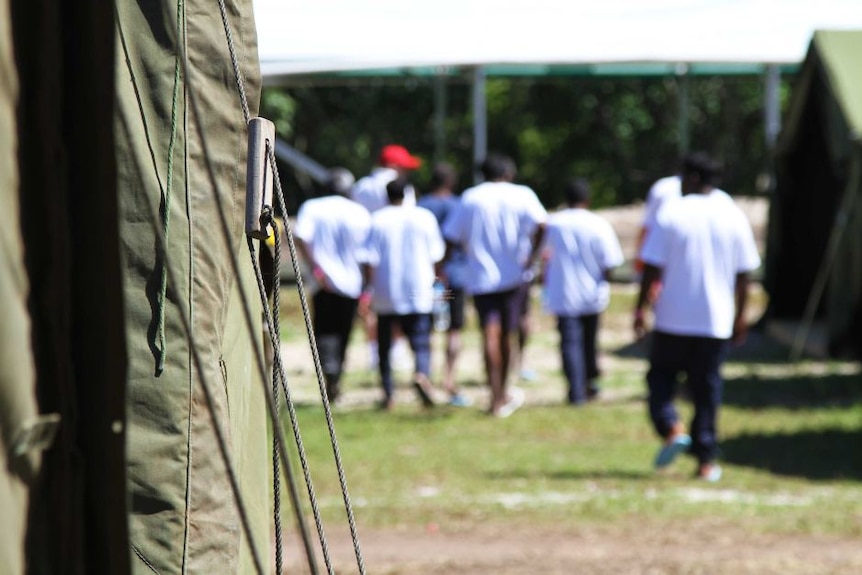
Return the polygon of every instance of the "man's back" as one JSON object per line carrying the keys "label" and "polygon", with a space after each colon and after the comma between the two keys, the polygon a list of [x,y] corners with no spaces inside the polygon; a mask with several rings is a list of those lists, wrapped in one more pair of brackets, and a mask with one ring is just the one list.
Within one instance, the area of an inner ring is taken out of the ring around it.
{"label": "man's back", "polygon": [[538,226],[546,220],[547,213],[532,190],[528,187],[507,182],[486,182],[464,191],[459,209],[444,223],[444,236],[449,240],[462,246],[466,252],[469,282],[468,289],[473,294],[491,293],[514,288],[522,283],[525,261],[523,246],[524,239],[532,237]]}
{"label": "man's back", "polygon": [[571,208],[553,214],[548,221],[545,237],[545,244],[549,257],[546,275],[546,295],[549,311],[557,315],[581,315],[598,313],[606,308],[609,298],[609,287],[605,277],[605,271],[623,263],[623,255],[617,238],[610,224],[599,216],[583,208]]}
{"label": "man's back", "polygon": [[323,270],[334,289],[343,295],[355,298],[360,295],[362,284],[361,273],[357,256],[365,241],[370,227],[371,217],[365,209],[355,202],[341,196],[333,195],[309,200],[302,204],[298,214],[295,235],[306,244],[314,261]]}
{"label": "man's back", "polygon": [[365,252],[366,261],[374,268],[374,307],[377,312],[402,314],[415,313],[430,313],[433,302],[434,264],[443,258],[445,247],[436,220],[429,210],[413,206],[387,206],[374,214]]}
{"label": "man's back", "polygon": [[761,265],[751,227],[741,210],[719,189],[707,194],[690,194],[665,206],[657,217],[656,224],[648,236],[642,252],[642,259],[647,263],[662,268],[663,287],[656,305],[656,329],[671,334],[726,338],[731,336],[734,311],[734,291],[737,274],[752,271]]}

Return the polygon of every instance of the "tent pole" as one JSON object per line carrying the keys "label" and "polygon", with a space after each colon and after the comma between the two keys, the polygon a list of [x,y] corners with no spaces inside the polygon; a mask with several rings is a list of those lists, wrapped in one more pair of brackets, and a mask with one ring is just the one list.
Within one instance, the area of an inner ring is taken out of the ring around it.
{"label": "tent pole", "polygon": [[780,101],[780,86],[781,78],[779,65],[770,64],[765,67],[764,76],[765,87],[764,94],[764,118],[765,142],[767,153],[771,153],[774,149],[781,126]]}
{"label": "tent pole", "polygon": [[802,321],[796,335],[790,355],[792,361],[799,360],[807,342],[810,329],[814,321],[816,313],[838,255],[840,246],[856,200],[859,193],[859,185],[862,178],[862,141],[853,141],[850,172],[840,205],[835,217],[835,223],[831,231],[823,259],[808,299]]}
{"label": "tent pole", "polygon": [[435,162],[439,162],[444,161],[446,154],[446,136],[445,125],[447,114],[447,88],[446,67],[438,67],[434,79],[434,90],[433,94],[434,116],[434,156]]}
{"label": "tent pole", "polygon": [[678,90],[678,151],[680,157],[689,151],[690,141],[690,123],[689,119],[690,113],[689,74],[689,66],[685,63],[678,63],[676,69],[676,79]]}
{"label": "tent pole", "polygon": [[487,122],[486,89],[485,83],[486,77],[484,67],[478,66],[473,69],[472,87],[473,113],[473,135],[474,139],[473,162],[472,170],[474,175],[474,182],[478,184],[481,180],[477,167],[485,158],[487,154]]}

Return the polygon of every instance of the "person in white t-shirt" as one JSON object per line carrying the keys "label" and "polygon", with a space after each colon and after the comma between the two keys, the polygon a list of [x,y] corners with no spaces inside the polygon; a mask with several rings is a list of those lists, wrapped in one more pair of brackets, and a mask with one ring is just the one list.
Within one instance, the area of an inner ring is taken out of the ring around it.
{"label": "person in white t-shirt", "polygon": [[347,197],[353,180],[352,174],[344,168],[333,168],[323,196],[308,200],[300,206],[294,232],[300,254],[312,269],[312,273],[320,288],[313,296],[313,325],[325,377],[327,393],[330,401],[335,401],[340,393],[339,385],[349,338],[362,288],[362,274],[358,257],[370,230],[371,218],[366,209]]}
{"label": "person in white t-shirt", "polygon": [[[684,196],[661,209],[641,251],[641,258],[646,263],[635,313],[634,328],[638,338],[645,336],[644,312],[652,285],[660,280],[663,286],[654,307],[655,321],[647,381],[649,389],[649,412],[655,430],[664,440],[655,460],[656,468],[666,467],[682,452],[688,450],[698,460],[697,477],[711,481],[721,479],[721,469],[718,463],[717,420],[723,389],[720,370],[730,342],[743,343],[746,333],[745,312],[750,273],[759,267],[760,261],[751,226],[744,214],[723,192],[713,187],[720,167],[704,153],[694,153],[683,159],[682,188]],[[695,409],[689,435],[685,433],[673,403],[678,375],[685,373]]]}
{"label": "person in white t-shirt", "polygon": [[374,213],[369,234],[363,252],[366,288],[360,303],[362,313],[367,313],[369,304],[377,316],[377,332],[379,369],[384,396],[381,407],[388,409],[393,405],[394,386],[389,354],[394,328],[398,326],[409,342],[415,357],[413,384],[423,404],[427,407],[434,405],[430,380],[432,315],[436,264],[444,258],[445,245],[435,216],[425,208],[403,204],[407,182],[399,179],[388,184],[387,189],[390,205]]}
{"label": "person in white t-shirt", "polygon": [[[372,213],[389,205],[386,188],[389,183],[399,178],[406,180],[409,173],[421,167],[422,163],[421,159],[411,154],[404,146],[396,144],[382,146],[378,159],[378,165],[367,175],[359,179],[353,186],[350,193],[351,198]],[[376,315],[372,312],[362,317],[368,343],[369,363],[372,369],[377,367],[378,353]],[[392,355],[399,365],[404,362],[407,347],[401,334],[397,332]],[[414,187],[408,183],[405,191],[404,206],[416,205],[416,195]]]}
{"label": "person in white t-shirt", "polygon": [[[351,190],[351,199],[364,206],[371,214],[389,205],[386,188],[389,183],[399,178],[405,179],[410,172],[419,168],[422,164],[421,159],[412,155],[403,145],[391,144],[383,147],[380,152],[377,166],[367,175],[356,181]],[[405,190],[404,205],[416,205],[415,191],[412,185],[408,184]]]}
{"label": "person in white t-shirt", "polygon": [[[518,330],[522,306],[521,299],[527,291],[523,289],[525,275],[537,253],[547,217],[547,212],[532,189],[506,181],[512,161],[504,156],[490,153],[482,165],[485,182],[466,190],[462,195],[461,205],[444,221],[443,234],[447,241],[463,248],[466,255],[467,292],[473,296],[482,331],[487,382],[491,391],[490,414],[499,417],[507,417],[523,403],[523,392],[518,389],[507,390],[508,373],[511,359],[511,335]],[[525,255],[521,242],[524,237],[530,238],[532,249]]]}
{"label": "person in white t-shirt", "polygon": [[590,192],[586,181],[578,179],[569,183],[564,190],[568,208],[552,215],[547,224],[542,255],[545,262],[544,280],[547,309],[557,317],[562,365],[568,384],[567,403],[577,405],[596,397],[599,392],[597,381],[599,374],[596,344],[600,313],[606,309],[610,296],[609,275],[611,270],[622,263],[624,259],[618,239],[610,224],[604,219],[588,210]]}

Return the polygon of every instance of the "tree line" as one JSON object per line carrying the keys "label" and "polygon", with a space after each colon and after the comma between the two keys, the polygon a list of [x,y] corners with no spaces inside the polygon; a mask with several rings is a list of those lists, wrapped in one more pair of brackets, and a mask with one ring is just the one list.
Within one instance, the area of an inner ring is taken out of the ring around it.
{"label": "tree line", "polygon": [[[674,171],[680,153],[680,83],[674,77],[540,77],[518,78],[494,77],[487,80],[488,149],[512,155],[519,167],[518,181],[532,187],[549,209],[561,204],[563,185],[572,177],[585,177],[592,185],[594,207],[631,203],[643,199],[652,181]],[[428,181],[436,150],[461,173],[461,189],[473,184],[471,86],[465,79],[451,78],[446,81],[442,130],[436,114],[433,77],[351,79],[328,83],[312,82],[264,90],[261,113],[275,122],[280,138],[325,166],[343,165],[360,178],[372,168],[381,145],[399,142],[426,161],[413,179],[421,192]],[[690,149],[706,150],[724,163],[725,171],[722,187],[735,196],[762,193],[761,175],[769,171],[769,155],[764,136],[763,103],[764,84],[760,76],[693,76],[688,79]],[[314,193],[311,180],[283,166],[281,175],[293,206]],[[781,87],[782,105],[786,104],[793,77],[783,77]]]}

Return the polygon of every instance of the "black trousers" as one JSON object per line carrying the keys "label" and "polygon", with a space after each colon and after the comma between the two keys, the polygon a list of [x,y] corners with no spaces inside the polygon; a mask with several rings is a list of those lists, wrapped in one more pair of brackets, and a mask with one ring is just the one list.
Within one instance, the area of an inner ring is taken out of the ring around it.
{"label": "black trousers", "polygon": [[347,347],[357,308],[358,300],[338,294],[320,290],[313,297],[314,312],[313,327],[318,346],[322,368],[327,378],[329,385],[336,388],[342,371]]}
{"label": "black trousers", "polygon": [[662,437],[667,436],[678,417],[673,401],[679,376],[685,373],[695,410],[694,418],[689,426],[692,439],[691,453],[702,463],[709,463],[718,456],[717,427],[718,410],[722,400],[723,386],[720,370],[728,349],[728,340],[694,336],[685,336],[654,332],[647,380],[649,388],[649,413],[656,432]]}

